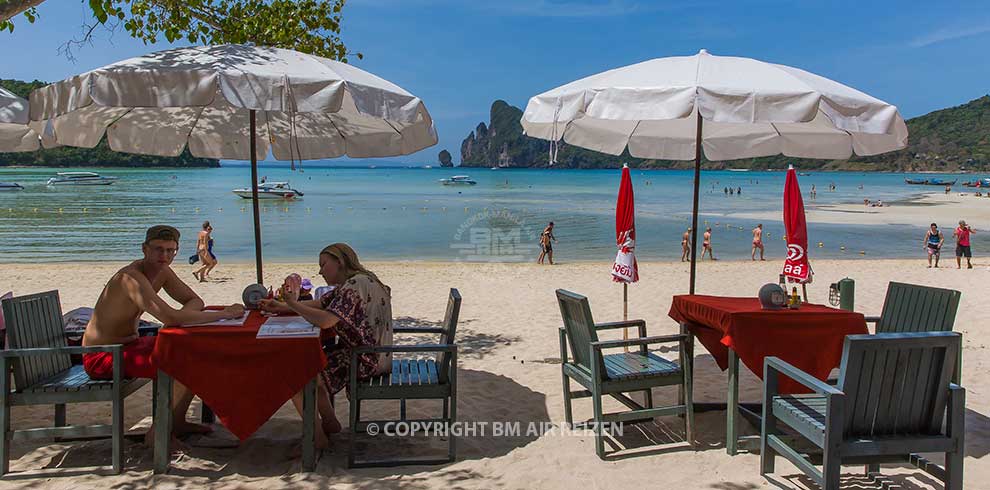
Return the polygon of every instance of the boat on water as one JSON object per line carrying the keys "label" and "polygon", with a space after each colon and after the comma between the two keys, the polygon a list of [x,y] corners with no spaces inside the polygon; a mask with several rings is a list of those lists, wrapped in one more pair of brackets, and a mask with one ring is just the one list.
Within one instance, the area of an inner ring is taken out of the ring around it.
{"label": "boat on water", "polygon": [[439,182],[443,185],[475,185],[478,183],[468,177],[470,176],[463,175],[452,176],[452,177],[448,179],[439,179]]}
{"label": "boat on water", "polygon": [[729,168],[728,171],[733,172],[748,172],[752,169],[742,168]]}
{"label": "boat on water", "polygon": [[110,176],[102,176],[93,172],[58,172],[56,176],[51,178],[47,181],[47,185],[51,186],[56,185],[110,185],[118,178]]}
{"label": "boat on water", "polygon": [[[302,192],[290,187],[288,182],[267,182],[258,185],[258,199],[286,199],[290,200],[299,198],[304,195]],[[252,188],[241,188],[231,191],[240,197],[247,199],[252,199]]]}
{"label": "boat on water", "polygon": [[9,182],[0,182],[0,191],[15,191],[25,189],[20,184]]}
{"label": "boat on water", "polygon": [[969,182],[965,182],[961,185],[968,187],[974,187],[981,188],[990,187],[990,178],[984,178],[975,181]]}
{"label": "boat on water", "polygon": [[928,181],[928,185],[945,186],[951,186],[956,184],[958,180],[949,181],[941,179],[932,179]]}
{"label": "boat on water", "polygon": [[912,185],[922,185],[945,186],[951,186],[956,184],[958,180],[949,181],[941,179],[913,179],[905,178],[905,183]]}

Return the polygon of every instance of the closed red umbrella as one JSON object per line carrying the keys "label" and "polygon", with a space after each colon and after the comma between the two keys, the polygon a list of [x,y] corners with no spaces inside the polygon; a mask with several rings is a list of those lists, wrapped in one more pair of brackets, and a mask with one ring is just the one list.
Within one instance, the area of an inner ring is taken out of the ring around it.
{"label": "closed red umbrella", "polygon": [[788,251],[783,270],[783,274],[789,281],[804,284],[811,283],[813,273],[808,258],[808,246],[806,218],[802,195],[799,186],[796,171],[790,166],[786,176],[783,198],[783,217],[786,235]]}
{"label": "closed red umbrella", "polygon": [[[630,173],[628,166],[624,165],[622,171],[620,184],[616,207],[616,241],[618,249],[611,273],[613,281],[623,283],[623,320],[628,320],[628,283],[638,282],[638,265],[634,256],[635,244],[635,223],[634,196]],[[628,330],[624,328],[624,338],[628,338]]]}
{"label": "closed red umbrella", "polygon": [[616,241],[618,249],[617,255],[612,268],[612,276],[614,282],[630,283],[638,281],[638,267],[634,256],[635,242],[635,225],[634,196],[630,173],[628,166],[624,165],[622,171],[620,184],[616,207]]}

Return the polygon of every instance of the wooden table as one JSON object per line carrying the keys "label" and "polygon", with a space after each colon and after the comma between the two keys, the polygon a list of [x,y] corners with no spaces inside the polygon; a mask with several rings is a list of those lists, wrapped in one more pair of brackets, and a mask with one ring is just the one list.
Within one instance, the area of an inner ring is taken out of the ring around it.
{"label": "wooden table", "polygon": [[172,392],[173,380],[179,381],[209,405],[223,424],[243,442],[296,393],[303,392],[302,466],[304,471],[314,471],[316,461],[315,441],[316,387],[320,373],[327,362],[318,338],[256,339],[257,331],[268,318],[256,311],[251,311],[243,326],[214,326],[163,328],[159,331],[153,358],[158,370],[155,414],[154,473],[166,473],[170,463],[169,443],[172,430]]}
{"label": "wooden table", "polygon": [[[739,441],[736,414],[742,413],[758,419],[762,416],[740,405],[738,394],[739,360],[762,379],[764,358],[770,356],[776,356],[823,380],[840,362],[843,341],[846,335],[868,333],[864,316],[858,313],[807,303],[795,310],[762,310],[758,298],[742,298],[696,295],[680,295],[673,298],[669,316],[680,324],[682,333],[691,333],[705,346],[722,369],[728,371],[726,449],[729,455],[737,454]],[[794,393],[803,391],[798,384],[788,379],[781,379],[781,393]],[[693,363],[693,351],[687,358]]]}

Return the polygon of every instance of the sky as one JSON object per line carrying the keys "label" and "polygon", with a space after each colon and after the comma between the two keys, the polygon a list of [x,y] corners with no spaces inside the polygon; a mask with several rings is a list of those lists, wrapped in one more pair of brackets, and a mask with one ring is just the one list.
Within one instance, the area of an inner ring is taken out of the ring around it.
{"label": "sky", "polygon": [[[499,98],[521,108],[534,95],[585,76],[653,58],[694,54],[703,48],[716,55],[744,56],[802,68],[853,87],[898,106],[905,119],[959,104],[990,93],[990,1],[932,1],[758,0],[750,1],[570,0],[349,0],[344,10],[342,37],[350,51],[363,53],[362,61],[352,57],[352,64],[398,84],[425,101],[439,132],[439,144],[395,161],[436,165],[438,151],[447,148],[459,163],[461,141],[481,122],[488,122],[491,103]],[[147,46],[121,32],[98,31],[92,44],[75,48],[73,62],[57,51],[67,41],[81,36],[81,26],[89,18],[88,1],[48,0],[39,7],[40,19],[33,25],[18,17],[14,33],[0,33],[0,78],[57,80],[126,58],[170,47],[165,41]]]}

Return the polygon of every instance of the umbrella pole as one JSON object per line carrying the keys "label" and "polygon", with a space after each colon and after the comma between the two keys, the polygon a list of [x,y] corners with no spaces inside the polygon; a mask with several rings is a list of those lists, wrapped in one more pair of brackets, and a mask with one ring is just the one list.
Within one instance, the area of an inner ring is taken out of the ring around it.
{"label": "umbrella pole", "polygon": [[258,174],[256,139],[256,110],[249,110],[250,128],[250,152],[252,184],[252,197],[256,264],[257,284],[263,284],[260,219],[258,189]]}
{"label": "umbrella pole", "polygon": [[689,287],[689,294],[695,294],[697,247],[699,200],[700,172],[702,137],[702,120],[699,109],[697,120],[696,142],[693,201],[691,244],[691,257]]}
{"label": "umbrella pole", "polygon": [[[628,321],[628,283],[623,282],[623,321]],[[628,341],[628,328],[623,328],[623,339]],[[624,346],[624,351],[627,352],[629,351],[629,346]]]}

